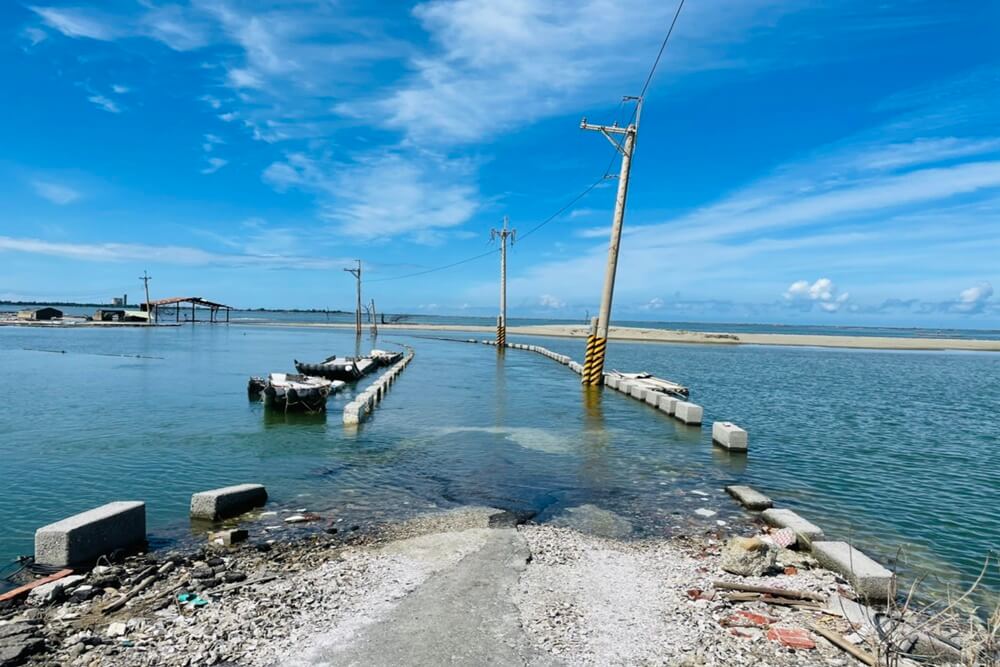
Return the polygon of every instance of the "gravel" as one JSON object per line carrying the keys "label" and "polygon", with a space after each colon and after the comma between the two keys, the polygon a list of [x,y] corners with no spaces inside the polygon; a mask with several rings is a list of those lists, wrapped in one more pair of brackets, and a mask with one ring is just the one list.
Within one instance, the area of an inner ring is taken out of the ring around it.
{"label": "gravel", "polygon": [[[816,649],[793,651],[767,638],[767,627],[728,627],[721,622],[740,609],[772,618],[774,627],[801,628],[818,621],[846,634],[842,621],[809,609],[769,605],[760,601],[734,602],[711,587],[714,580],[850,595],[850,588],[829,571],[809,569],[810,561],[787,549],[778,554],[778,570],[795,559],[794,574],[742,578],[724,572],[719,568],[722,542],[714,530],[701,536],[648,540],[629,540],[585,534],[573,528],[520,523],[527,518],[487,508],[465,508],[426,516],[372,533],[360,531],[312,534],[295,542],[208,547],[199,553],[136,557],[109,567],[98,568],[73,586],[92,586],[99,591],[75,595],[71,586],[64,601],[44,604],[35,599],[0,613],[0,649],[29,664],[164,666],[320,664],[320,657],[351,647],[365,631],[388,618],[401,602],[433,577],[438,586],[470,555],[482,549],[498,524],[528,545],[507,596],[515,613],[514,630],[528,648],[526,664],[641,665],[854,665],[859,663],[817,636]],[[114,613],[102,614],[100,610],[150,575],[157,580]],[[187,603],[177,600],[184,593],[192,595]]]}

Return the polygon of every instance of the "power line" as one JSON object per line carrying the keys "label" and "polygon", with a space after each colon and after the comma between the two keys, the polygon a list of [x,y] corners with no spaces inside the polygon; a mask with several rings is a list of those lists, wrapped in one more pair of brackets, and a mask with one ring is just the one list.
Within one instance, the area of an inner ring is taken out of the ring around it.
{"label": "power line", "polygon": [[[611,159],[599,178],[589,185],[566,204],[541,222],[520,236],[521,240],[532,234],[559,217],[587,195],[608,178],[608,174],[615,160],[621,152],[621,147],[625,135],[619,140],[617,149],[612,155]],[[641,93],[636,99],[639,103],[634,107],[629,121],[626,125],[631,124],[636,117],[642,100],[646,93],[675,27],[684,4],[685,0],[680,0],[669,27],[644,83]],[[403,275],[372,279],[367,282],[384,282],[417,277],[452,268],[498,253],[500,249],[496,248],[474,256],[448,264]],[[621,109],[625,101],[624,97],[616,111],[616,115]]]}
{"label": "power line", "polygon": [[644,97],[647,90],[650,84],[676,24],[681,11],[684,5],[684,0],[680,0],[679,4],[657,55],[639,95],[640,98]]}
{"label": "power line", "polygon": [[499,252],[499,248],[495,248],[483,253],[449,264],[408,274],[367,280],[368,283],[391,281],[415,277],[455,267]]}

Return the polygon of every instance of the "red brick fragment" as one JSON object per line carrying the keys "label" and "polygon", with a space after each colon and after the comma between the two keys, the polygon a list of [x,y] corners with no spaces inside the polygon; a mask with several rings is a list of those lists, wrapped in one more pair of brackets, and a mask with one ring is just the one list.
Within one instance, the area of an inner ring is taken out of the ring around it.
{"label": "red brick fragment", "polygon": [[811,650],[816,648],[816,645],[810,634],[805,630],[801,628],[771,628],[767,634],[768,639],[779,642],[789,648],[803,650]]}
{"label": "red brick fragment", "polygon": [[784,568],[784,574],[789,575],[796,575],[798,572],[797,568],[793,566],[788,566]]}
{"label": "red brick fragment", "polygon": [[741,610],[719,621],[723,626],[732,627],[751,627],[766,628],[772,623],[777,622],[777,619],[771,618],[761,614],[758,614],[744,610]]}
{"label": "red brick fragment", "polygon": [[688,597],[693,600],[697,600],[701,595],[703,591],[698,588],[693,588],[686,591]]}

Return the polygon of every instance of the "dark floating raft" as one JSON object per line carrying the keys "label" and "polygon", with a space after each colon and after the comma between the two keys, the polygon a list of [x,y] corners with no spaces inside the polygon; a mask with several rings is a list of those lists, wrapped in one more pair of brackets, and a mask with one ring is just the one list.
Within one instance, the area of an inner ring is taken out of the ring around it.
{"label": "dark floating raft", "polygon": [[369,356],[356,358],[348,357],[339,358],[334,355],[318,363],[308,363],[295,360],[294,364],[299,373],[309,376],[348,382],[354,382],[380,367],[390,365],[402,359],[402,352],[390,352],[379,350],[373,350]]}

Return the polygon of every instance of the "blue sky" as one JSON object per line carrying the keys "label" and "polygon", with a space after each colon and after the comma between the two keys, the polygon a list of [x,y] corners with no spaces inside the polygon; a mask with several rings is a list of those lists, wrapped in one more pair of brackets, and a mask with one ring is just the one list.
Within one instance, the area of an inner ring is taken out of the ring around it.
{"label": "blue sky", "polygon": [[[241,306],[351,307],[354,284],[341,269],[361,257],[370,280],[365,293],[384,310],[491,315],[496,309],[498,259],[492,255],[443,271],[393,280],[489,251],[489,232],[506,214],[523,234],[602,175],[614,150],[596,133],[579,131],[579,121],[627,120],[620,97],[638,93],[676,6],[672,0],[584,0],[542,3],[525,0],[431,0],[417,4],[306,0],[264,2],[116,0],[104,2],[4,2],[0,11],[0,70],[6,90],[0,116],[0,298],[105,300],[122,292],[139,295],[141,271],[149,270],[154,297],[195,294]],[[991,327],[1000,322],[1000,104],[1000,6],[995,3],[689,0],[647,96],[633,169],[614,309],[618,319]],[[511,315],[580,318],[598,304],[616,181],[609,179],[560,217],[515,245],[510,256]]]}

